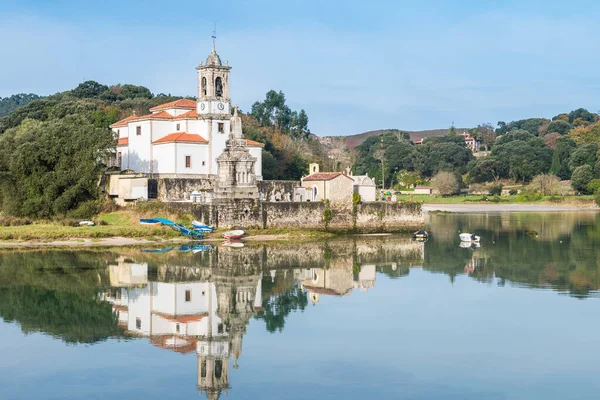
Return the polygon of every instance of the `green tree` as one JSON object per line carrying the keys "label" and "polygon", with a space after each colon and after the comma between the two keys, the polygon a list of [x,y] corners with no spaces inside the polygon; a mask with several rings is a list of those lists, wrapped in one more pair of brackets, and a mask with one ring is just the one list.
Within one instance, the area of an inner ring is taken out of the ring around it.
{"label": "green tree", "polygon": [[583,194],[589,194],[590,192],[588,186],[594,177],[592,167],[588,165],[583,165],[578,167],[573,171],[571,179],[571,184],[574,189]]}

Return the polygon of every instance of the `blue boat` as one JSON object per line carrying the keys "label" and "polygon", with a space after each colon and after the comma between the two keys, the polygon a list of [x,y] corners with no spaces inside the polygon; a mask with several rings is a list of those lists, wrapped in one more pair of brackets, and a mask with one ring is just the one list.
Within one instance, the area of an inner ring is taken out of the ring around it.
{"label": "blue boat", "polygon": [[160,221],[156,219],[140,219],[139,221],[141,225],[152,226],[160,226],[164,224]]}
{"label": "blue boat", "polygon": [[198,231],[210,233],[211,232],[214,230],[214,226],[209,226],[202,223],[198,221],[194,220],[192,223],[193,228]]}
{"label": "blue boat", "polygon": [[142,249],[141,252],[150,253],[164,253],[169,251],[173,249],[171,248],[167,248],[163,249]]}

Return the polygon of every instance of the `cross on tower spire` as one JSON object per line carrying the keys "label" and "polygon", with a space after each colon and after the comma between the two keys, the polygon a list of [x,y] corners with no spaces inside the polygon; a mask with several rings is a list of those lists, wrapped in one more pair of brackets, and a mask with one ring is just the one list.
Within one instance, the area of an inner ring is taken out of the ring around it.
{"label": "cross on tower spire", "polygon": [[215,51],[215,41],[217,37],[216,34],[216,22],[215,22],[213,31],[212,40],[213,44],[212,49],[214,53]]}

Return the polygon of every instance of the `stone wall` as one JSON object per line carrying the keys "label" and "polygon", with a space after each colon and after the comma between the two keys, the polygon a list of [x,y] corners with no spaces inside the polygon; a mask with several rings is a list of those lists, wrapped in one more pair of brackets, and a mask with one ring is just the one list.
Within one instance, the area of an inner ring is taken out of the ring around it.
{"label": "stone wall", "polygon": [[294,188],[301,187],[301,181],[276,180],[258,181],[259,192],[262,193],[264,201],[271,201],[273,195],[276,201],[284,201],[286,194],[289,194],[289,199],[294,202]]}
{"label": "stone wall", "polygon": [[213,191],[215,186],[214,178],[210,177],[206,177],[204,178],[157,178],[157,184],[158,200],[165,202],[180,201],[189,200],[192,192],[195,191],[201,192],[206,191]]}
{"label": "stone wall", "polygon": [[265,228],[285,228],[308,229],[324,229],[324,223],[323,219],[325,207],[325,203],[321,202],[266,202],[262,204],[265,223]]}
{"label": "stone wall", "polygon": [[[326,226],[324,217],[327,206],[324,202],[262,202],[255,200],[243,200],[239,199],[231,201],[216,201],[211,204],[202,204],[187,202],[168,203],[170,207],[180,211],[192,213],[196,219],[204,223],[226,229],[237,228],[256,228],[260,229],[279,228],[313,229],[324,230]],[[389,231],[418,228],[424,223],[420,203],[398,203],[372,202],[357,205],[355,214],[351,204],[337,204],[333,203],[329,206],[331,211],[331,219],[327,225],[328,229],[336,231],[349,231],[355,228],[359,231]]]}

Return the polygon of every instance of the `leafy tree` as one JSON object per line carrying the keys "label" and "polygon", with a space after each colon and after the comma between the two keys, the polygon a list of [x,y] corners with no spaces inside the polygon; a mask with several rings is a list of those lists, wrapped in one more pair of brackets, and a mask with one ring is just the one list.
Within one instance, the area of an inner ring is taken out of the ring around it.
{"label": "leafy tree", "polygon": [[492,155],[501,163],[500,171],[508,171],[508,176],[516,181],[528,181],[537,175],[548,172],[552,163],[552,149],[544,145],[542,140],[527,133],[522,133],[518,131],[505,135],[498,139],[492,151]]}
{"label": "leafy tree", "polygon": [[423,143],[418,149],[418,155],[415,160],[415,170],[425,177],[433,176],[438,172],[443,170],[454,171],[465,174],[467,165],[473,158],[472,152],[466,147],[462,137],[456,136],[443,136],[441,137],[434,137],[425,139]]}
{"label": "leafy tree", "polygon": [[556,120],[551,122],[550,122],[547,128],[547,132],[550,133],[556,132],[562,135],[566,135],[573,127],[569,122],[561,120]]}
{"label": "leafy tree", "polygon": [[271,90],[267,93],[264,102],[255,102],[252,106],[251,112],[249,115],[255,118],[261,126],[268,127],[274,127],[283,132],[290,135],[295,138],[302,139],[306,139],[310,132],[308,129],[308,117],[304,110],[296,111],[292,111],[285,103],[285,95],[280,91],[278,92]]}
{"label": "leafy tree", "polygon": [[95,81],[90,80],[82,83],[77,86],[77,88],[73,89],[71,92],[72,95],[78,98],[99,98],[101,94],[109,90],[108,86],[99,83]]}
{"label": "leafy tree", "polygon": [[469,182],[478,183],[493,181],[497,182],[503,177],[508,176],[508,164],[502,162],[497,158],[493,156],[486,156],[475,160],[470,164],[469,171]]}
{"label": "leafy tree", "polygon": [[82,116],[70,115],[62,119],[43,121],[27,120],[17,128],[9,130],[0,137],[0,196],[2,200],[1,209],[9,215],[43,218],[47,218],[57,214],[64,215],[70,210],[87,201],[97,199],[97,186],[98,178],[103,168],[103,161],[107,158],[114,143],[112,132],[105,128],[97,128]]}
{"label": "leafy tree", "polygon": [[598,121],[598,115],[590,112],[584,108],[580,108],[573,111],[568,114],[568,122],[573,125],[577,126],[584,125],[588,125],[594,123]]}
{"label": "leafy tree", "polygon": [[577,146],[574,140],[567,136],[563,136],[557,140],[553,153],[552,164],[550,171],[553,174],[564,180],[570,179],[571,175],[570,163],[571,159],[571,155]]}
{"label": "leafy tree", "polygon": [[535,136],[540,135],[540,127],[541,127],[551,121],[543,118],[531,118],[522,120],[514,121],[508,124],[502,121],[498,121],[498,127],[496,130],[496,135],[503,135],[512,131],[517,130],[524,130]]}
{"label": "leafy tree", "polygon": [[578,167],[585,165],[588,165],[593,168],[599,156],[597,156],[599,147],[597,143],[590,143],[579,146],[576,150],[574,150],[571,156],[569,166],[572,172]]}
{"label": "leafy tree", "polygon": [[34,100],[40,99],[41,97],[35,94],[30,93],[30,94],[21,93],[19,94],[13,95],[4,98],[0,97],[0,118],[6,115],[13,110],[23,106],[29,103]]}
{"label": "leafy tree", "polygon": [[569,134],[578,144],[595,143],[600,143],[600,123],[596,123],[588,126],[579,126],[569,132]]}
{"label": "leafy tree", "polygon": [[588,165],[583,165],[576,168],[573,172],[571,179],[571,184],[574,189],[583,194],[589,194],[590,192],[588,186],[594,177],[592,167]]}

